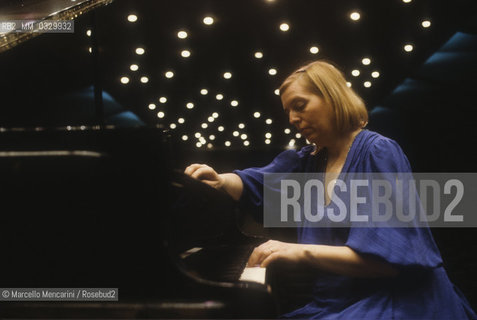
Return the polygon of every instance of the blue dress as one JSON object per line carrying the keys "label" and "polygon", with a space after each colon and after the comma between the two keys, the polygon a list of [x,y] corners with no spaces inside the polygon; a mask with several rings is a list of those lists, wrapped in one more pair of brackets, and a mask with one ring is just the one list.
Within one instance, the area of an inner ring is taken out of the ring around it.
{"label": "blue dress", "polygon": [[[353,319],[477,319],[476,315],[463,295],[449,280],[443,266],[440,254],[428,228],[312,228],[305,225],[298,229],[298,243],[346,246],[363,255],[371,256],[388,262],[400,271],[398,276],[393,278],[356,278],[328,273],[322,274],[316,279],[313,290],[313,300],[304,307],[282,316],[286,318]],[[341,172],[412,172],[408,160],[396,142],[371,131],[363,130],[356,136]],[[323,161],[323,151],[312,156],[313,146],[307,146],[299,150],[288,150],[281,153],[268,166],[235,171],[241,178],[244,184],[244,190],[239,203],[242,207],[253,212],[260,212],[263,207],[263,173],[303,172],[316,172]]]}

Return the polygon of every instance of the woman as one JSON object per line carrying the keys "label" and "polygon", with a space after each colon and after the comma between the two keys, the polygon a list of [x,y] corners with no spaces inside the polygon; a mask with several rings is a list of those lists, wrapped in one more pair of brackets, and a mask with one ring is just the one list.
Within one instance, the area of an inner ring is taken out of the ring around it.
{"label": "woman", "polygon": [[[442,260],[428,228],[312,228],[305,225],[298,229],[298,243],[287,243],[276,241],[269,241],[255,248],[247,264],[265,267],[277,260],[293,263],[313,265],[325,272],[315,282],[312,302],[302,308],[285,315],[290,318],[363,319],[456,319],[477,318],[464,297],[454,288],[442,266]],[[244,207],[260,209],[263,205],[263,175],[268,173],[299,172],[324,172],[325,191],[340,173],[379,172],[412,172],[408,160],[397,143],[376,133],[363,129],[367,123],[368,117],[364,103],[347,84],[343,74],[331,64],[323,61],[316,61],[297,70],[286,79],[280,89],[282,104],[291,124],[313,144],[298,151],[288,150],[277,156],[272,163],[262,168],[250,168],[220,175],[206,165],[194,164],[185,169],[186,173],[216,188],[225,190]],[[330,204],[330,195],[325,192],[325,202]]]}

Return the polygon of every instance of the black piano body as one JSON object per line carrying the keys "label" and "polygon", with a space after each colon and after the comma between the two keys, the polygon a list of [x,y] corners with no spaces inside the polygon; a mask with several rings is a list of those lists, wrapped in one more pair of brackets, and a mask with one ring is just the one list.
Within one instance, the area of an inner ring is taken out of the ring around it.
{"label": "black piano body", "polygon": [[[194,318],[264,318],[277,316],[275,302],[265,285],[249,282],[239,282],[238,278],[251,248],[261,240],[244,236],[236,226],[236,204],[226,195],[220,192],[171,170],[164,135],[160,130],[143,128],[106,130],[93,129],[4,132],[0,135],[0,169],[4,180],[1,186],[2,208],[0,228],[3,239],[0,283],[2,288],[118,288],[119,300],[115,302],[1,302],[0,315],[6,317],[64,318],[79,317],[137,318],[141,317]],[[201,261],[182,255],[187,249],[199,247],[205,252]],[[228,258],[216,259],[228,253]]]}

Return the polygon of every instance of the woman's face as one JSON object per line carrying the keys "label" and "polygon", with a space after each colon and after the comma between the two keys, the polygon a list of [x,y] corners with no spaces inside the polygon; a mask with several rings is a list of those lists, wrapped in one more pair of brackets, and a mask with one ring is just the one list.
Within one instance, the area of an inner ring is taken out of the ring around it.
{"label": "woman's face", "polygon": [[300,83],[299,79],[295,81],[282,93],[281,98],[284,110],[288,116],[290,124],[294,125],[302,135],[306,137],[308,141],[314,143],[320,147],[325,147],[330,145],[336,137],[335,120],[335,116],[331,106],[327,103],[319,96],[306,90]]}

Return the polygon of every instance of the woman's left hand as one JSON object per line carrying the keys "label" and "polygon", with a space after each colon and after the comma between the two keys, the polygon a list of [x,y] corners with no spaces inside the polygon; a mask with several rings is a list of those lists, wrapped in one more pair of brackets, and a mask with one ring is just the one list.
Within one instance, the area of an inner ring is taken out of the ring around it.
{"label": "woman's left hand", "polygon": [[301,244],[287,243],[273,240],[269,240],[254,249],[248,261],[248,266],[252,267],[258,265],[265,268],[272,262],[277,260],[290,262],[295,263],[304,261],[305,255],[305,245]]}

